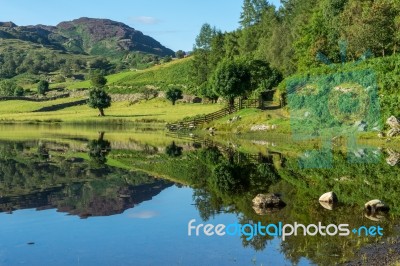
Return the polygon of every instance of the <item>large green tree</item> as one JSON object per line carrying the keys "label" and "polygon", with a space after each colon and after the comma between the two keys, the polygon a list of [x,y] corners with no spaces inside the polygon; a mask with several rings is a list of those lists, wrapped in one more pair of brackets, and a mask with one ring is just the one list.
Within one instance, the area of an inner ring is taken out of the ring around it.
{"label": "large green tree", "polygon": [[180,99],[183,99],[183,91],[178,88],[172,87],[174,88],[169,88],[166,92],[166,98],[171,101],[172,104],[175,105],[176,101]]}
{"label": "large green tree", "polygon": [[216,94],[227,100],[232,107],[235,98],[243,95],[250,90],[251,78],[249,71],[245,62],[241,60],[223,60],[217,67],[212,77],[211,82],[213,88]]}
{"label": "large green tree", "polygon": [[88,102],[89,107],[94,108],[99,110],[99,116],[105,116],[104,109],[109,108],[111,105],[111,97],[107,94],[103,88],[94,88],[90,90]]}
{"label": "large green tree", "polygon": [[4,80],[0,82],[0,96],[13,96],[15,93],[15,89],[16,91],[17,86],[15,82],[11,80]]}
{"label": "large green tree", "polygon": [[90,80],[92,87],[98,88],[102,88],[107,84],[107,80],[102,72],[98,71],[94,71],[96,72],[91,73],[90,78]]}

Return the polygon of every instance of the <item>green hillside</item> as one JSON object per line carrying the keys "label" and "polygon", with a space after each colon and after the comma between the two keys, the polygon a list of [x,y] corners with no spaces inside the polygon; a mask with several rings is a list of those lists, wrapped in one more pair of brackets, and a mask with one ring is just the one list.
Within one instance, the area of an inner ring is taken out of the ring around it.
{"label": "green hillside", "polygon": [[[146,87],[154,87],[160,90],[166,90],[169,86],[174,85],[182,87],[186,92],[188,89],[189,79],[191,58],[183,58],[185,59],[175,60],[169,63],[158,65],[148,69],[142,70],[135,70],[127,71],[107,76],[109,91],[112,93],[135,93]],[[64,84],[56,84],[53,86],[64,86],[70,90],[82,88],[90,88],[90,81],[83,81],[85,82],[80,82]]]}

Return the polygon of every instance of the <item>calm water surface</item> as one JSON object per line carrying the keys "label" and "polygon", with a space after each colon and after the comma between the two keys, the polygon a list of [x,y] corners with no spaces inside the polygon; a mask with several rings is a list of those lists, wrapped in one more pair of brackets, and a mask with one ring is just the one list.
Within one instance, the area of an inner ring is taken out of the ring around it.
{"label": "calm water surface", "polygon": [[[284,242],[278,237],[256,237],[250,241],[241,236],[207,237],[203,235],[196,237],[188,237],[188,222],[193,218],[199,223],[225,224],[238,223],[295,223],[349,223],[351,227],[379,225],[384,227],[386,236],[398,236],[396,208],[388,215],[368,217],[361,205],[367,200],[379,197],[394,205],[400,185],[395,178],[399,173],[398,165],[391,166],[385,161],[390,154],[381,150],[365,151],[365,156],[375,156],[376,164],[347,164],[346,154],[335,153],[333,160],[337,168],[312,170],[299,168],[298,159],[279,152],[280,143],[264,141],[250,142],[249,147],[262,152],[244,153],[212,141],[195,141],[175,139],[160,132],[142,129],[44,126],[0,126],[0,265],[289,265],[332,264],[346,261],[361,246],[380,239],[369,237],[293,237]],[[252,208],[251,201],[256,194],[269,192],[280,193],[286,204],[285,208],[267,210],[263,213]],[[243,177],[232,183],[213,179],[214,167],[220,164],[229,165]],[[330,190],[338,191],[341,202],[332,212],[318,204],[319,195]]]}

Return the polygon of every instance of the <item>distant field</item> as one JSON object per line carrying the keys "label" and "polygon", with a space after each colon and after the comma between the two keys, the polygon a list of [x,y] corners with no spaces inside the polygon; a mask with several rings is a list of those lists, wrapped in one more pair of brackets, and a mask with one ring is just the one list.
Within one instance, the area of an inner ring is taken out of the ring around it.
{"label": "distant field", "polygon": [[[170,85],[177,85],[186,86],[189,82],[190,58],[186,58],[184,59],[176,60],[166,64],[160,65],[144,70],[131,70],[107,76],[108,86],[110,87],[109,92],[114,93],[134,93],[146,86],[153,86],[157,87],[161,90],[165,90]],[[74,82],[53,84],[52,87],[65,87],[71,90],[82,88],[90,88],[90,81],[84,81],[82,82]]]}
{"label": "distant field", "polygon": [[82,123],[89,122],[97,123],[140,122],[171,122],[182,119],[188,116],[192,116],[214,112],[222,108],[222,106],[217,104],[189,104],[179,103],[173,107],[170,102],[163,99],[156,99],[132,105],[127,102],[117,102],[113,103],[112,107],[105,110],[106,117],[98,117],[98,111],[94,109],[90,108],[86,105],[71,107],[56,111],[50,112],[31,112],[43,107],[77,100],[80,99],[61,99],[56,101],[37,103],[18,101],[13,101],[1,102],[0,107],[0,122],[39,122],[53,122],[58,121],[76,123]]}

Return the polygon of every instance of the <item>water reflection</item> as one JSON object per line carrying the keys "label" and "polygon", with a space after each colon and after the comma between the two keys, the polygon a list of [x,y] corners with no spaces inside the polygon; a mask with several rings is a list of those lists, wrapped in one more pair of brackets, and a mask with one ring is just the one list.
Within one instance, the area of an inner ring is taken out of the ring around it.
{"label": "water reflection", "polygon": [[156,179],[148,174],[111,167],[106,164],[106,155],[111,151],[110,142],[104,140],[104,133],[100,133],[98,140],[90,141],[88,145],[90,161],[77,156],[71,156],[76,151],[71,151],[68,146],[61,143],[39,141],[35,142],[0,142],[0,212],[11,213],[16,210],[35,208],[39,210],[56,208],[60,211],[86,218],[92,216],[105,216],[118,214],[143,202],[149,200],[166,188],[171,187],[173,183],[160,179]]}
{"label": "water reflection", "polygon": [[102,166],[103,165],[107,162],[107,158],[106,157],[111,150],[111,145],[109,141],[105,140],[104,141],[104,136],[105,132],[99,132],[99,136],[97,140],[93,140],[89,141],[88,146],[89,152],[89,156],[94,165],[98,166]]}
{"label": "water reflection", "polygon": [[[396,205],[400,189],[398,153],[391,149],[379,151],[385,156],[377,156],[377,149],[353,152],[354,156],[370,157],[379,163],[369,164],[348,161],[348,151],[337,150],[329,156],[334,168],[305,168],[298,164],[298,154],[306,154],[301,151],[280,152],[263,145],[262,151],[247,153],[238,150],[239,145],[224,146],[217,142],[199,139],[195,141],[167,140],[160,144],[129,137],[126,141],[109,140],[110,134],[100,131],[97,137],[89,138],[65,134],[64,138],[48,140],[0,141],[0,212],[12,213],[17,210],[34,208],[39,210],[54,209],[84,218],[120,214],[128,210],[130,218],[149,219],[156,216],[160,223],[167,222],[154,210],[129,211],[145,201],[149,201],[171,188],[175,182],[191,187],[192,201],[183,201],[178,192],[170,197],[177,200],[173,205],[161,207],[171,212],[189,205],[204,222],[232,216],[242,225],[260,222],[264,224],[281,222],[288,223],[316,224],[321,221],[325,224],[348,224],[352,227],[378,225],[384,227],[385,237],[398,237],[397,227],[400,208]],[[290,237],[284,242],[278,242],[278,248],[289,262],[295,264],[307,259],[315,264],[328,265],[344,262],[352,257],[357,248],[378,239],[351,235],[347,237]],[[272,255],[277,239],[270,236],[257,235],[249,241],[244,236],[238,240],[243,247],[247,247],[256,252],[264,251]],[[278,194],[285,204],[278,206],[255,207],[252,201],[259,194]],[[378,197],[391,207],[389,216],[379,213],[364,212],[364,203]],[[336,191],[340,202],[333,208],[321,206],[318,199],[326,191]],[[180,224],[180,234],[186,233],[187,217],[178,216],[170,220],[171,224]],[[203,241],[184,237],[182,245],[186,245],[186,241]],[[308,153],[307,161],[314,155]],[[165,179],[154,178],[155,174]],[[315,158],[320,158],[318,153]]]}

